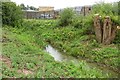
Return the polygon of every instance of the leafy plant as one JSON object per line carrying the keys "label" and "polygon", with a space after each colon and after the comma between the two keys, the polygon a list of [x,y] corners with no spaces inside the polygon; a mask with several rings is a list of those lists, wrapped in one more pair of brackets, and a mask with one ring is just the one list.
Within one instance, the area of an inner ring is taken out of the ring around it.
{"label": "leafy plant", "polygon": [[17,5],[13,2],[2,2],[2,20],[3,24],[15,27],[15,26],[19,26],[21,24],[22,18],[22,12],[20,7],[19,6],[15,6]]}
{"label": "leafy plant", "polygon": [[72,21],[74,14],[73,10],[69,8],[65,8],[60,14],[60,18],[58,22],[58,25],[63,27],[68,25],[72,23]]}

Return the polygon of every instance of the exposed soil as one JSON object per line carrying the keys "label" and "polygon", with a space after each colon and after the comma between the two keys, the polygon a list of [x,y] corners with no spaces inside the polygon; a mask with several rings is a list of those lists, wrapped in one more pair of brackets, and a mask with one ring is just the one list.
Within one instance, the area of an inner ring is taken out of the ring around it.
{"label": "exposed soil", "polygon": [[[0,61],[2,61],[4,63],[10,68],[13,66],[11,65],[12,63],[10,59],[4,56],[0,55]],[[31,74],[32,74],[34,73],[30,70],[24,69],[20,70],[20,69],[16,72],[21,73],[22,73],[26,75]]]}
{"label": "exposed soil", "polygon": [[31,74],[33,74],[33,72],[29,70],[25,69],[21,69],[23,70],[18,70],[18,73],[22,73],[26,75]]}
{"label": "exposed soil", "polygon": [[11,67],[11,60],[8,58],[4,56],[0,55],[0,61],[4,62],[8,67]]}

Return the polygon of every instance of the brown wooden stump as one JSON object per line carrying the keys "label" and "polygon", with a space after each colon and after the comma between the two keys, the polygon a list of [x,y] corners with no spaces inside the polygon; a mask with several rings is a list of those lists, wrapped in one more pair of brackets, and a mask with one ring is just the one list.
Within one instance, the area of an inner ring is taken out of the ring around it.
{"label": "brown wooden stump", "polygon": [[94,21],[94,26],[96,38],[99,43],[103,42],[102,41],[102,29],[101,31],[102,27],[100,23],[100,18],[99,14],[95,14]]}
{"label": "brown wooden stump", "polygon": [[105,44],[110,44],[111,42],[111,28],[112,24],[109,16],[106,16],[104,20],[104,21],[103,25],[104,23],[103,28],[103,39],[102,43]]}
{"label": "brown wooden stump", "polygon": [[[116,34],[116,28],[117,30],[116,26],[114,26],[113,27],[112,22],[109,16],[106,16],[104,20],[103,25],[100,21],[100,17],[97,13],[94,18],[94,26],[96,38],[99,43],[102,43],[106,45],[111,43],[114,39]],[[104,27],[101,26],[102,24],[103,26]]]}

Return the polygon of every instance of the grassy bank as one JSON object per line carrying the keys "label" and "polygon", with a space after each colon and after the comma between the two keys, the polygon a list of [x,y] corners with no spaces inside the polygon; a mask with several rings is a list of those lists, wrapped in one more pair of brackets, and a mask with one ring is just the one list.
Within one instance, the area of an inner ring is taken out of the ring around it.
{"label": "grassy bank", "polygon": [[[87,59],[92,62],[99,63],[97,64],[102,64],[106,65],[110,67],[116,71],[120,71],[118,69],[119,60],[120,61],[118,57],[119,57],[119,53],[118,46],[117,44],[105,45],[107,46],[97,43],[97,42],[94,34],[86,34],[84,29],[74,28],[73,26],[61,27],[54,27],[54,26],[56,23],[56,21],[52,20],[47,21],[41,20],[25,20],[24,25],[24,29],[22,30],[27,30],[28,34],[32,34],[34,36],[35,42],[36,43],[39,45],[45,45],[44,41],[45,42],[46,42],[53,45],[55,47],[62,52],[68,55],[69,55],[73,56],[77,58],[82,57]],[[43,47],[44,49],[44,46]]]}
{"label": "grassy bank", "polygon": [[86,68],[86,66],[85,62],[82,62],[76,66],[71,62],[65,63],[67,62],[61,63],[57,62],[49,55],[44,51],[45,46],[49,44],[51,44],[62,52],[66,53],[67,55],[71,55],[78,58],[81,57],[85,57],[90,59],[99,63],[105,63],[106,65],[110,65],[114,67],[116,67],[118,63],[116,60],[117,60],[118,56],[117,57],[118,51],[116,45],[104,46],[97,43],[95,39],[94,35],[83,35],[83,30],[78,29],[71,27],[73,26],[68,27],[60,28],[53,27],[56,22],[57,21],[51,20],[26,20],[23,22],[23,26],[15,28],[10,28],[9,26],[5,26],[3,29],[3,36],[2,45],[3,51],[2,49],[3,60],[3,64],[2,68],[3,77],[32,77],[36,78],[41,77],[47,77],[51,78],[56,77],[73,77],[86,78],[105,77],[110,77],[110,73],[108,74],[103,74],[102,71],[94,68],[92,69]]}

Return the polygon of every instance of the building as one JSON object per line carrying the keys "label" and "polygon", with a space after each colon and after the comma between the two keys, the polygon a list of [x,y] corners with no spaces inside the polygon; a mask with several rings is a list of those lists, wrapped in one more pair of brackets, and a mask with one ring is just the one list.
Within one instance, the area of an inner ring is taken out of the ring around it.
{"label": "building", "polygon": [[53,18],[55,13],[54,12],[54,7],[50,6],[39,6],[39,9],[38,9],[41,14],[41,18],[47,18],[48,19]]}
{"label": "building", "polygon": [[39,11],[54,11],[54,7],[48,6],[40,6],[39,9]]}
{"label": "building", "polygon": [[[84,15],[84,16],[90,13],[92,9],[92,6],[78,6],[74,7],[68,7],[74,10],[76,14],[80,15]],[[59,11],[57,12],[59,13],[65,9],[59,9],[55,11]]]}
{"label": "building", "polygon": [[29,10],[23,10],[24,16],[24,18],[29,19],[39,19],[40,15],[39,11]]}
{"label": "building", "polygon": [[85,15],[84,16],[89,14],[91,11],[92,10],[92,6],[83,6],[80,13],[81,14]]}
{"label": "building", "polygon": [[44,18],[49,19],[54,18],[55,13],[54,8],[55,7],[45,6],[40,6],[38,10],[23,10],[24,16],[24,18],[29,19],[38,19],[43,18],[46,19]]}
{"label": "building", "polygon": [[[29,19],[53,19],[54,17],[54,19],[58,17],[59,17],[60,12],[64,10],[65,9],[62,9],[54,10],[54,7],[48,6],[40,6],[38,10],[23,10],[24,14],[24,18]],[[84,15],[84,16],[90,13],[92,9],[92,7],[90,6],[79,6],[75,7],[69,7],[72,9],[76,12],[76,14],[80,15]]]}

